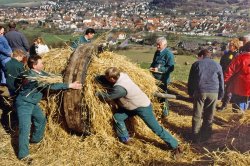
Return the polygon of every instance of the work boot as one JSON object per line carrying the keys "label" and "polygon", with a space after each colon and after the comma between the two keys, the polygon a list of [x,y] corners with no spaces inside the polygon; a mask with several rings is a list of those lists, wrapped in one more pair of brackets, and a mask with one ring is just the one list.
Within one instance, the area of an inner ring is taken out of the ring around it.
{"label": "work boot", "polygon": [[168,102],[166,99],[165,102],[163,104],[162,117],[163,118],[168,116],[169,114]]}
{"label": "work boot", "polygon": [[180,159],[182,156],[183,150],[181,146],[179,145],[178,144],[177,148],[173,149],[172,152],[173,158],[176,160]]}
{"label": "work boot", "polygon": [[25,163],[27,165],[31,165],[33,160],[30,156],[27,156],[19,160]]}

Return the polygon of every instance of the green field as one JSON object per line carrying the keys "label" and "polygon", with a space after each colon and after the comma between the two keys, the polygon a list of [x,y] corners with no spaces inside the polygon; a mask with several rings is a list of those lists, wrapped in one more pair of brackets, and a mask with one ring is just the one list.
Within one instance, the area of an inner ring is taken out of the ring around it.
{"label": "green field", "polygon": [[[127,56],[133,62],[138,63],[141,67],[146,69],[149,68],[150,65],[152,61],[154,53],[156,48],[152,47],[137,47],[127,50],[117,51],[118,54]],[[175,60],[176,64],[175,65],[175,69],[171,76],[172,80],[180,80],[186,82],[187,82],[189,73],[191,66],[191,65],[196,59],[194,55],[193,56],[179,55],[175,55]],[[185,64],[185,62],[188,62],[188,65]]]}
{"label": "green field", "polygon": [[23,3],[36,2],[40,2],[43,0],[0,0],[0,5],[6,4],[19,3]]}

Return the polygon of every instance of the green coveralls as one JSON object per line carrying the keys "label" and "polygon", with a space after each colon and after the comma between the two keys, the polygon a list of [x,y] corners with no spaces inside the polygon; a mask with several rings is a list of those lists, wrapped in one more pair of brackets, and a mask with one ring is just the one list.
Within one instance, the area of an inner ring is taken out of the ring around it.
{"label": "green coveralls", "polygon": [[[21,159],[29,155],[29,137],[31,126],[31,122],[33,119],[35,129],[32,135],[31,136],[31,142],[37,143],[41,141],[43,137],[45,129],[46,119],[41,109],[38,104],[42,98],[43,95],[42,92],[43,89],[47,88],[55,90],[64,89],[69,89],[68,84],[61,83],[57,83],[48,85],[39,85],[38,81],[32,80],[28,80],[26,79],[23,84],[24,84],[18,95],[16,99],[15,105],[17,112],[19,123],[19,139],[18,158]],[[40,74],[32,70],[28,70],[23,74],[32,77],[37,77],[38,75],[47,76],[48,74],[42,71]]]}

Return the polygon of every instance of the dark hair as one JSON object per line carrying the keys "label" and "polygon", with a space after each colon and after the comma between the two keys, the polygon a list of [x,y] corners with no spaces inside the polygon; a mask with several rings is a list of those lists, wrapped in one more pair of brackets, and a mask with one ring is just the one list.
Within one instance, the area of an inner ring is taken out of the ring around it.
{"label": "dark hair", "polygon": [[210,51],[208,49],[204,49],[202,50],[198,53],[198,57],[202,57],[201,56],[205,57],[209,57],[210,55]]}
{"label": "dark hair", "polygon": [[0,30],[4,28],[4,26],[0,25]]}
{"label": "dark hair", "polygon": [[16,23],[15,22],[11,22],[8,24],[9,28],[16,28]]}
{"label": "dark hair", "polygon": [[250,41],[248,42],[242,47],[242,51],[245,52],[250,52]]}
{"label": "dark hair", "polygon": [[27,63],[29,68],[32,69],[33,69],[33,65],[37,65],[39,59],[42,59],[41,56],[37,55],[33,55],[35,56],[30,56]]}
{"label": "dark hair", "polygon": [[85,35],[89,34],[90,33],[95,34],[95,30],[91,28],[88,28],[85,33]]}

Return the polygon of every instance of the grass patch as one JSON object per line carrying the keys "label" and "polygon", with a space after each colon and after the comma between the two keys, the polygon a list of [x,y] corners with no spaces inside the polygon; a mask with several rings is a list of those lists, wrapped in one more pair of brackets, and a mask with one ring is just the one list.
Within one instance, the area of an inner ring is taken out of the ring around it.
{"label": "grass patch", "polygon": [[[134,62],[139,64],[141,68],[147,69],[149,68],[152,61],[155,50],[155,48],[153,47],[143,47],[137,48],[138,47],[127,50],[118,51],[115,53],[126,56]],[[194,56],[186,55],[175,55],[175,62],[176,60],[175,68],[174,72],[171,74],[172,80],[179,80],[187,82],[190,69],[193,62],[197,60],[196,59]],[[184,64],[187,62],[189,64]]]}

